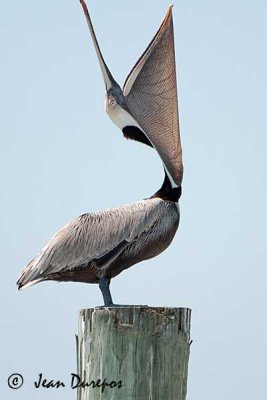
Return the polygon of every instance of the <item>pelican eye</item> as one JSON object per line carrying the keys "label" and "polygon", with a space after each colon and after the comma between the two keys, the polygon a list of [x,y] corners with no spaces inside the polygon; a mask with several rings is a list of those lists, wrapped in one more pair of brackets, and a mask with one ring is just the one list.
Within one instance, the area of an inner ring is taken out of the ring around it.
{"label": "pelican eye", "polygon": [[109,105],[113,108],[115,107],[117,103],[116,102],[115,98],[112,96],[110,96],[108,100]]}

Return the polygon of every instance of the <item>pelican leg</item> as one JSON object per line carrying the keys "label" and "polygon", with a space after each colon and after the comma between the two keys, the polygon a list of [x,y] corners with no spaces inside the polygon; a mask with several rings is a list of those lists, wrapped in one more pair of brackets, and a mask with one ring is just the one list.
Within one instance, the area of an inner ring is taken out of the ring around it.
{"label": "pelican leg", "polygon": [[110,285],[110,279],[104,277],[99,279],[99,287],[102,293],[104,301],[104,306],[109,307],[109,306],[113,306],[113,303],[109,287]]}
{"label": "pelican leg", "polygon": [[122,307],[120,308],[127,307],[125,308],[132,307],[149,307],[146,305],[130,305],[114,304],[111,295],[110,290],[109,288],[111,279],[103,277],[104,278],[99,278],[99,287],[102,293],[104,301],[104,306],[100,306],[96,308],[109,307],[116,307],[114,308]]}

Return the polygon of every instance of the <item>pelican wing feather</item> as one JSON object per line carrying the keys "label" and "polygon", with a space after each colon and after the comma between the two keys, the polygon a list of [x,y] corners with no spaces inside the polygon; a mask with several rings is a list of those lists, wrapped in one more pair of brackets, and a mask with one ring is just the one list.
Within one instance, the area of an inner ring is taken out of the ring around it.
{"label": "pelican wing feather", "polygon": [[148,201],[144,200],[136,203],[93,213],[83,214],[66,225],[55,234],[47,244],[40,252],[38,256],[31,261],[26,267],[22,273],[18,281],[18,287],[28,286],[43,279],[48,275],[59,273],[63,271],[72,270],[88,263],[93,260],[101,258],[115,249],[113,253],[113,258],[119,255],[124,248],[153,226],[160,213],[161,199],[151,199]]}

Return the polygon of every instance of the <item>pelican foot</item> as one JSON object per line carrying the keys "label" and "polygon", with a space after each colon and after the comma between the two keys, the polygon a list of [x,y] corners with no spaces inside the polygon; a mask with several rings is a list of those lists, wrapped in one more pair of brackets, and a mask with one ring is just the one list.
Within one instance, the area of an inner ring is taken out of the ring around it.
{"label": "pelican foot", "polygon": [[110,291],[110,282],[111,280],[112,279],[103,277],[99,279],[99,287],[101,291],[103,296],[104,304],[103,306],[98,306],[95,308],[129,308],[129,307],[133,308],[138,307],[136,308],[145,307],[149,307],[146,305],[131,305],[115,304],[113,303]]}

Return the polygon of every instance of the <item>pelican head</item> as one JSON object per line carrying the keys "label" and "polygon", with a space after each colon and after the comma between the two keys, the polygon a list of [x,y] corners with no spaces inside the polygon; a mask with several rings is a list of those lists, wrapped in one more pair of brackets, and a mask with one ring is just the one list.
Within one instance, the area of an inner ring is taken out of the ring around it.
{"label": "pelican head", "polygon": [[118,105],[122,104],[123,100],[123,93],[120,87],[113,77],[111,73],[106,64],[100,49],[92,23],[87,7],[84,0],[80,0],[87,22],[92,38],[93,42],[96,52],[103,78],[106,92],[105,99],[105,107],[107,111],[114,109]]}
{"label": "pelican head", "polygon": [[123,103],[124,98],[123,93],[119,85],[114,81],[113,86],[111,86],[107,91],[106,89],[105,102],[105,108],[108,114],[112,112],[118,104],[120,107]]}
{"label": "pelican head", "polygon": [[80,0],[92,38],[103,77],[106,91],[105,98],[105,109],[111,119],[122,131],[126,138],[138,141],[153,147],[159,155],[174,187],[179,187],[182,182],[183,173],[182,154],[179,125],[175,57],[172,12],[172,6],[168,7],[167,13],[159,29],[150,43],[130,72],[122,89],[114,79],[105,62],[98,43],[87,7],[84,0]]}

